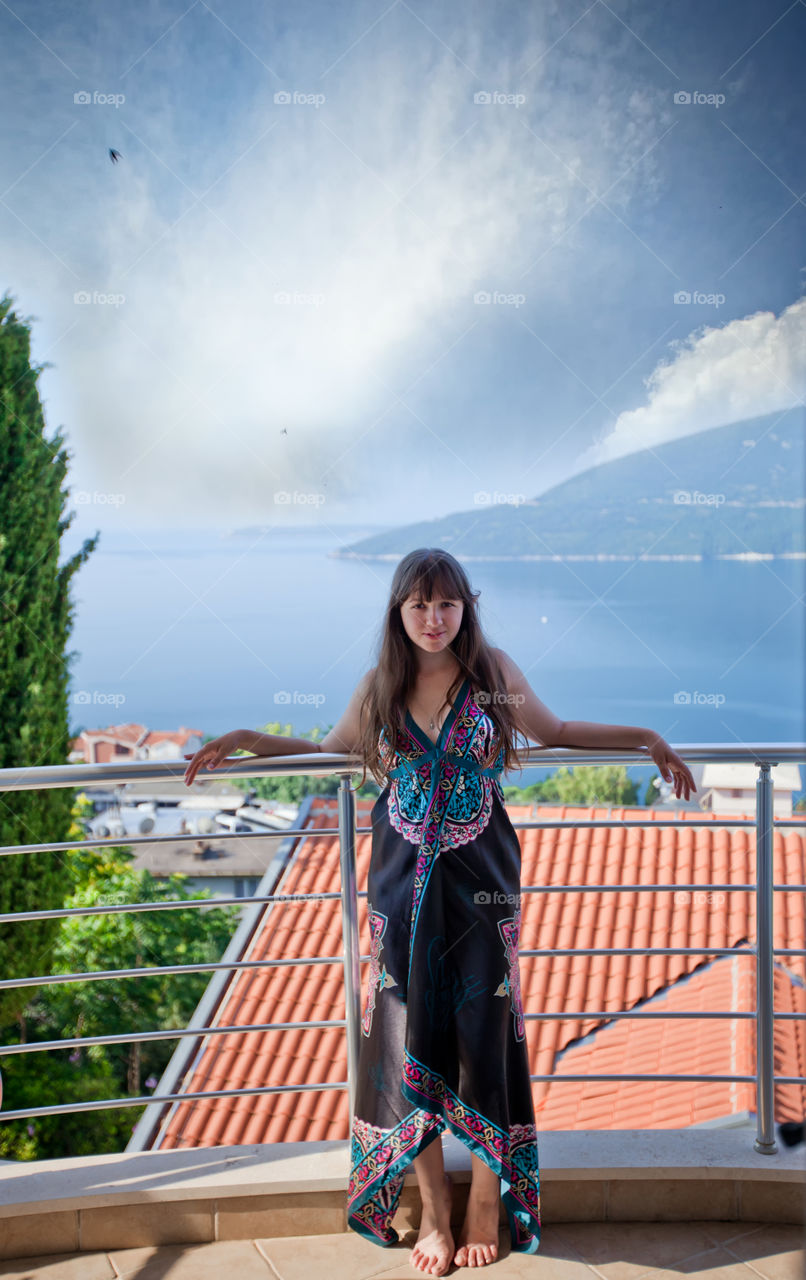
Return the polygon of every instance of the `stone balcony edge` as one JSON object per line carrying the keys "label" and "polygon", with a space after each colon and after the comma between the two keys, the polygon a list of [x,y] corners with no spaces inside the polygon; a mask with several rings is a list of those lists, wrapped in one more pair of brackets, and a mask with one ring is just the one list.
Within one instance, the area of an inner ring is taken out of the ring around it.
{"label": "stone balcony edge", "polygon": [[[172,1202],[224,1201],[230,1198],[285,1196],[315,1192],[346,1192],[349,1173],[349,1142],[340,1140],[126,1153],[33,1162],[0,1161],[0,1218],[57,1211]],[[752,1128],[727,1129],[551,1131],[538,1135],[541,1184],[616,1181],[631,1182],[719,1180],[790,1184],[806,1183],[806,1147],[779,1148],[773,1156],[754,1151]],[[470,1181],[470,1156],[466,1147],[449,1133],[444,1140],[445,1164],[457,1183]],[[412,1166],[407,1167],[404,1186],[417,1186]]]}

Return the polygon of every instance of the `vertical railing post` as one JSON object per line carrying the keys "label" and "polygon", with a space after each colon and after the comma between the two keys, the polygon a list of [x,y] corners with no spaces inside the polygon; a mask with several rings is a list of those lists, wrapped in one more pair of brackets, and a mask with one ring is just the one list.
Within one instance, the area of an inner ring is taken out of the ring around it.
{"label": "vertical railing post", "polygon": [[356,860],[356,824],[354,792],[351,787],[351,775],[342,773],[338,796],[342,919],[344,979],[346,1010],[348,1088],[351,1134],[355,1109],[360,1039],[360,962]]}
{"label": "vertical railing post", "polygon": [[753,1149],[764,1154],[775,1154],[778,1150],[774,1135],[774,994],[773,977],[773,791],[770,761],[760,762],[756,790],[756,908],[757,930],[756,963],[756,993],[757,1133]]}

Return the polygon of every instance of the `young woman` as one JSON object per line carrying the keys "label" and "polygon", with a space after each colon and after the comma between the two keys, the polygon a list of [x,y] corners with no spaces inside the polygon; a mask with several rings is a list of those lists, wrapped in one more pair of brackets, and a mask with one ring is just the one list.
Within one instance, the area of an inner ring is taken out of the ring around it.
{"label": "young woman", "polygon": [[[648,728],[560,720],[538,699],[515,661],[485,640],[477,615],[477,598],[460,563],[441,549],[417,549],[402,559],[393,577],[376,666],[361,679],[341,719],[320,743],[237,730],[205,745],[193,758],[185,775],[189,785],[200,767],[214,768],[239,746],[261,756],[332,750],[360,755],[372,774],[383,789],[372,809],[372,848],[366,893],[371,957],[363,1019],[348,1198],[348,1225],[364,1237],[386,1247],[400,1239],[392,1225],[407,1166],[413,1162],[423,1204],[419,1236],[409,1258],[414,1267],[441,1276],[452,1265],[482,1266],[497,1259],[500,1199],[506,1207],[513,1251],[535,1253],[541,1241],[538,1152],[519,977],[521,846],[504,807],[500,775],[516,764],[516,737],[551,747],[645,748],[667,782],[674,778],[676,796],[696,790],[690,771],[665,740]],[[446,1128],[471,1151],[472,1179],[464,1223],[455,1246],[451,1232],[451,1180],[444,1170],[441,1134]]]}

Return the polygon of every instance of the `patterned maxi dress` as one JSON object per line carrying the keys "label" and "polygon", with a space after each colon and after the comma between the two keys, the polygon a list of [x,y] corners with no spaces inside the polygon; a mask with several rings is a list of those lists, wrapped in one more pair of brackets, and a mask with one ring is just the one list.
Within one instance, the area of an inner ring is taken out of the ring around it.
{"label": "patterned maxi dress", "polygon": [[372,849],[367,889],[371,958],[363,1017],[348,1194],[348,1226],[382,1247],[399,1242],[392,1224],[408,1164],[447,1129],[498,1174],[514,1252],[536,1253],[541,1242],[538,1149],[520,990],[518,952],[520,925],[520,845],[502,802],[501,767],[484,769],[481,764],[498,739],[496,726],[474,699],[469,681],[465,679],[434,746],[407,711],[399,753],[392,759],[386,734],[380,736],[387,784],[372,809]]}

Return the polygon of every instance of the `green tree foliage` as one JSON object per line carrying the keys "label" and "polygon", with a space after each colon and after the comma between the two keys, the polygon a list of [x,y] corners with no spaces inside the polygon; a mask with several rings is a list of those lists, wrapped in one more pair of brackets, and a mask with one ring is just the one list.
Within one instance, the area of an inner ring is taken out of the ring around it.
{"label": "green tree foliage", "polygon": [[[68,663],[72,656],[64,653],[74,620],[69,581],[97,545],[98,533],[60,567],[58,562],[61,537],[74,518],[61,518],[68,491],[62,489],[69,457],[60,434],[48,440],[37,382],[44,365],[33,367],[30,358],[30,328],[12,309],[13,300],[6,294],[0,301],[0,625],[0,768],[66,764],[71,736],[67,709]],[[0,846],[53,842],[67,838],[74,793],[70,788],[2,793],[0,808]],[[0,877],[0,914],[59,907],[72,886],[67,861],[58,854],[5,856]],[[46,972],[58,921],[0,925],[0,971],[5,979]],[[0,992],[0,1027],[18,1017],[31,994],[28,989]]]}
{"label": "green tree foliage", "polygon": [[645,807],[651,807],[659,804],[660,800],[660,791],[659,786],[661,779],[659,774],[655,774],[648,780],[643,803]]}
{"label": "green tree foliage", "polygon": [[[6,1056],[2,1058],[3,1090],[3,1110],[24,1109],[121,1097],[122,1091],[103,1047],[91,1047],[86,1052],[54,1051]],[[144,1108],[115,1109],[54,1115],[0,1123],[0,1159],[30,1160],[97,1154],[124,1150],[136,1118]],[[51,1035],[42,1034],[39,1038],[59,1039],[58,1028],[50,1027]],[[43,1022],[43,1032],[49,1029]]]}
{"label": "green tree foliage", "polygon": [[[234,930],[238,919],[238,907],[123,913],[74,917],[64,921],[54,952],[56,973],[202,963],[219,960]],[[137,1029],[183,1028],[210,980],[210,972],[110,980],[56,986],[48,1003],[65,1035],[120,1034]],[[81,886],[65,905],[74,907],[183,900],[204,900],[208,893],[187,890],[184,876],[173,875],[162,880],[120,863],[97,880]],[[139,1094],[144,1077],[161,1071],[174,1047],[169,1041],[109,1048],[109,1058],[129,1094]]]}
{"label": "green tree foliage", "polygon": [[568,805],[601,806],[605,805],[634,806],[639,804],[637,784],[630,780],[625,766],[620,765],[560,767],[550,777],[524,788],[504,787],[505,798],[512,803],[554,803]]}
{"label": "green tree foliage", "polygon": [[[218,962],[236,926],[239,908],[182,909],[73,917],[62,920],[53,950],[53,974]],[[212,975],[205,973],[117,979],[42,986],[27,1008],[16,1038],[8,1037],[6,1043],[33,1042],[185,1027]],[[146,1081],[159,1078],[176,1046],[176,1040],[153,1041],[4,1056],[2,1061],[5,1111],[67,1102],[143,1095]],[[142,1108],[130,1108],[0,1123],[0,1154],[21,1159],[65,1156],[123,1149]],[[64,904],[68,907],[204,899],[207,894],[187,891],[182,875],[159,879],[131,868],[131,856],[122,849],[104,849],[98,854],[71,850],[69,865],[82,882]]]}

